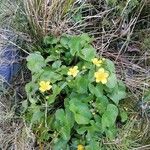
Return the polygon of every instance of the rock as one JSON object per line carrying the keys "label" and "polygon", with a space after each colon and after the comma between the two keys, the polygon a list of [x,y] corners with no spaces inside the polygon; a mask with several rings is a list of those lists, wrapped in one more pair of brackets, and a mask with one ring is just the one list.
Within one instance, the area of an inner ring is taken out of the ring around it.
{"label": "rock", "polygon": [[[18,49],[17,47],[13,45],[8,42],[4,42],[3,43],[4,39],[3,40],[1,36],[0,41],[0,79],[5,83],[10,83],[10,82],[12,78],[17,72],[19,68],[19,64],[18,59],[19,58]],[[7,37],[6,38],[7,40]]]}

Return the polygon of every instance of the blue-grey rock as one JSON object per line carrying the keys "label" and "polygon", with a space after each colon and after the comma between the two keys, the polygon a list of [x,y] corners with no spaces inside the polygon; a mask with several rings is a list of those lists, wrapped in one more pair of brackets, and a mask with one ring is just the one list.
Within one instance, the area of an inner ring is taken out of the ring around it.
{"label": "blue-grey rock", "polygon": [[10,44],[7,44],[3,46],[2,47],[0,51],[0,76],[3,81],[3,82],[8,83],[10,83],[12,78],[17,72],[19,68],[19,64],[18,60],[19,56],[18,52],[18,48]]}

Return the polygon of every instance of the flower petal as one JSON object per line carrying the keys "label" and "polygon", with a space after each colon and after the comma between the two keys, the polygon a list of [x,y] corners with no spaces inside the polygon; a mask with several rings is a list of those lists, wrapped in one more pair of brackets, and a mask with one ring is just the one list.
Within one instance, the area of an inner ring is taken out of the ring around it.
{"label": "flower petal", "polygon": [[45,81],[40,81],[39,85],[41,86],[45,85]]}
{"label": "flower petal", "polygon": [[99,83],[101,81],[98,79],[96,79],[96,82]]}
{"label": "flower petal", "polygon": [[95,72],[94,75],[95,78],[97,78],[98,74],[98,72]]}
{"label": "flower petal", "polygon": [[107,79],[106,78],[102,80],[101,79],[102,84],[106,84],[107,83]]}
{"label": "flower petal", "polygon": [[69,70],[67,74],[69,75],[73,75],[72,74]]}
{"label": "flower petal", "polygon": [[45,92],[46,90],[44,88],[40,87],[39,89],[41,92]]}
{"label": "flower petal", "polygon": [[108,78],[109,75],[106,71],[105,73],[105,77]]}
{"label": "flower petal", "polygon": [[50,85],[49,85],[47,86],[47,90],[49,90],[53,87]]}

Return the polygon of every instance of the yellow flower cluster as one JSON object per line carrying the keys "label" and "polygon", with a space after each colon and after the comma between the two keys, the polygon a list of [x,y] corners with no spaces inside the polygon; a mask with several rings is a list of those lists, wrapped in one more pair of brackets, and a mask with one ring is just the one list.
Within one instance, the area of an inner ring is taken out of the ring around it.
{"label": "yellow flower cluster", "polygon": [[[96,80],[97,83],[101,82],[102,84],[106,84],[108,79],[109,74],[103,69],[105,68],[101,68],[96,72],[95,72],[94,76]],[[53,87],[51,86],[49,81],[41,81],[39,84],[40,87],[39,88],[40,91],[43,92],[44,92],[49,90]],[[67,74],[71,76],[76,77],[79,72],[78,67],[79,66],[73,66],[75,67],[71,67],[68,72]],[[96,58],[92,59],[93,64],[97,65],[95,66],[99,66],[103,63],[101,62],[104,61],[104,59],[100,60]],[[85,68],[85,66],[82,67]]]}
{"label": "yellow flower cluster", "polygon": [[[104,68],[100,68],[97,72],[95,72],[94,76],[96,80],[97,83],[101,82],[102,84],[106,84],[108,80],[108,76],[109,76],[108,72],[105,71]],[[75,77],[76,77],[79,72],[78,67],[79,66],[75,66],[71,68],[70,68],[68,72],[68,75]],[[105,62],[105,58],[100,59],[96,58],[94,58],[91,60],[93,64],[99,67],[103,62],[104,60]],[[83,69],[85,69],[85,66],[83,66]]]}
{"label": "yellow flower cluster", "polygon": [[49,90],[53,87],[51,86],[49,81],[42,81],[38,84],[40,85],[39,90],[42,92],[44,92]]}
{"label": "yellow flower cluster", "polygon": [[77,150],[84,150],[84,146],[80,144],[80,146],[79,144]]}

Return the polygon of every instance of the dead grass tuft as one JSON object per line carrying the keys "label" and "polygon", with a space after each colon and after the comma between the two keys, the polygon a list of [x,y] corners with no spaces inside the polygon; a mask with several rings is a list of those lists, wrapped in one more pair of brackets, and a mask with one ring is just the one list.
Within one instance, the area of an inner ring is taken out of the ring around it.
{"label": "dead grass tuft", "polygon": [[47,0],[25,0],[23,2],[24,4],[25,12],[31,28],[32,33],[34,36],[38,36],[42,37],[50,33],[51,33],[57,36],[63,33],[63,29],[65,26],[67,20],[65,20],[65,16],[71,8],[75,0],[51,0],[53,1]]}

